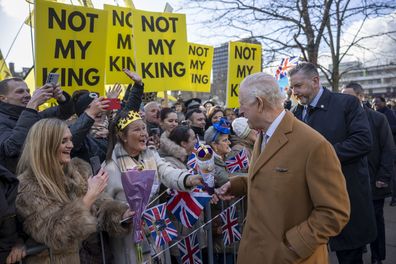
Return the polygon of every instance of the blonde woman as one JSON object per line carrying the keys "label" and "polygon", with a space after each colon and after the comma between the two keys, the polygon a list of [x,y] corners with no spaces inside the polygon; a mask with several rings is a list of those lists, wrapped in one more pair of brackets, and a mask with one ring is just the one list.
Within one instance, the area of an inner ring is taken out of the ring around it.
{"label": "blonde woman", "polygon": [[46,245],[49,249],[26,259],[26,263],[50,263],[49,250],[52,254],[52,263],[80,263],[79,252],[79,244],[98,229],[106,231],[110,234],[122,234],[128,231],[128,226],[121,226],[118,221],[132,214],[125,204],[115,201],[102,195],[108,180],[108,174],[102,169],[93,178],[89,164],[79,159],[71,160],[70,155],[73,145],[70,131],[65,122],[58,119],[43,119],[35,124],[29,131],[17,169],[20,181],[16,203],[17,212],[22,218],[24,231],[38,242]]}

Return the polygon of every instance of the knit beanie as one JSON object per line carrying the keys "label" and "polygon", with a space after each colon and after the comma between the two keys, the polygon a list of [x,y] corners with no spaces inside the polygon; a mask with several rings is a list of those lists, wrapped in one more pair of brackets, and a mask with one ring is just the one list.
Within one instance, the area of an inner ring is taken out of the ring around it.
{"label": "knit beanie", "polygon": [[249,134],[251,130],[247,122],[248,121],[247,118],[241,117],[237,118],[232,122],[232,127],[235,134],[242,139],[245,139]]}

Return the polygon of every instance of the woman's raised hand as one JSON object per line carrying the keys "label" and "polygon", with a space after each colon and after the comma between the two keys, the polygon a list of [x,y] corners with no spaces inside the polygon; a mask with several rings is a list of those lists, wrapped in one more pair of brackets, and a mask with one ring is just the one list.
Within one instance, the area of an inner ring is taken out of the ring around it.
{"label": "woman's raised hand", "polygon": [[85,204],[89,209],[99,196],[104,190],[107,185],[109,177],[108,173],[103,169],[100,169],[97,175],[93,176],[88,179],[88,189],[86,194],[83,199],[84,204]]}

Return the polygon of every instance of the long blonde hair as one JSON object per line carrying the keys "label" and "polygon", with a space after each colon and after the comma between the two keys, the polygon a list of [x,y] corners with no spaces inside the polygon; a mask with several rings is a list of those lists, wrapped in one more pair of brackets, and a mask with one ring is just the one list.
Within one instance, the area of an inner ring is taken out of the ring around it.
{"label": "long blonde hair", "polygon": [[34,124],[29,131],[24,146],[17,168],[18,175],[25,173],[32,173],[36,178],[39,185],[45,196],[49,195],[62,202],[70,201],[66,193],[64,167],[59,163],[57,151],[62,142],[63,135],[68,128],[66,123],[61,120],[52,118],[50,119],[43,119]]}

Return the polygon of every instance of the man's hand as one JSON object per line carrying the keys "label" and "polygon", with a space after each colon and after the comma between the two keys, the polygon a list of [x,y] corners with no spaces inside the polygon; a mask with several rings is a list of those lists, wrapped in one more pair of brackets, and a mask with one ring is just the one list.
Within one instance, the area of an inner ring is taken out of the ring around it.
{"label": "man's hand", "polygon": [[61,103],[66,101],[66,97],[63,94],[63,92],[59,84],[55,85],[57,86],[53,86],[53,98],[55,98],[58,102],[62,102]]}
{"label": "man's hand", "polygon": [[224,184],[224,185],[217,189],[215,189],[215,192],[220,199],[225,200],[230,200],[234,198],[235,196],[231,194],[231,184],[229,180],[228,182]]}
{"label": "man's hand", "polygon": [[128,69],[123,69],[124,73],[129,77],[136,83],[139,85],[140,85],[144,84],[142,83],[142,79],[137,73],[133,72],[132,72]]}
{"label": "man's hand", "polygon": [[36,89],[26,107],[32,109],[37,110],[39,106],[40,106],[46,102],[46,101],[52,97],[53,97],[53,94],[54,90],[52,84],[45,84],[44,86],[38,89]]}
{"label": "man's hand", "polygon": [[110,87],[106,93],[107,98],[118,98],[122,90],[122,88],[120,84],[116,83],[111,89]]}
{"label": "man's hand", "polygon": [[104,100],[103,96],[93,100],[89,106],[85,111],[85,113],[93,119],[95,119],[97,115],[102,113],[106,112],[106,110],[110,105],[108,100]]}
{"label": "man's hand", "polygon": [[22,260],[26,255],[26,249],[24,245],[20,243],[17,243],[11,250],[6,260],[6,264],[9,264],[18,262]]}

